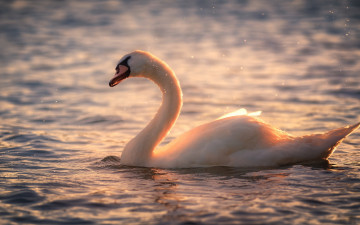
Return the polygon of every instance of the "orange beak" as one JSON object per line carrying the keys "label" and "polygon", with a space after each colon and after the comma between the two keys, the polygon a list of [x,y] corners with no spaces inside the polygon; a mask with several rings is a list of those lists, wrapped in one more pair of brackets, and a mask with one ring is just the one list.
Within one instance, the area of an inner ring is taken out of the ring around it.
{"label": "orange beak", "polygon": [[109,85],[111,87],[113,87],[120,83],[120,82],[130,76],[130,71],[129,67],[122,65],[118,65],[116,69],[116,72],[113,78],[110,80]]}

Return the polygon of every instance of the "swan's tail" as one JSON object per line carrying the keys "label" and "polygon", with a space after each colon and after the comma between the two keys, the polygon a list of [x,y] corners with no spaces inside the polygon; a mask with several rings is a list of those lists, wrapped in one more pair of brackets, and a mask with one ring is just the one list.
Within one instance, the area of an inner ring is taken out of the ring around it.
{"label": "swan's tail", "polygon": [[319,151],[320,156],[317,156],[321,159],[325,159],[329,158],[331,154],[335,151],[336,147],[349,135],[358,128],[360,127],[360,123],[357,123],[357,124],[340,128],[332,130],[322,134],[318,134],[303,136],[302,139],[309,144],[310,144],[317,147],[315,149]]}

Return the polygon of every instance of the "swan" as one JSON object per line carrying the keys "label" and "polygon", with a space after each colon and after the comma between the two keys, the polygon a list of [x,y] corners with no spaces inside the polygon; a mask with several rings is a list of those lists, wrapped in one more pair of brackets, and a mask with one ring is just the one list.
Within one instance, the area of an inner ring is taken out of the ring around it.
{"label": "swan", "polygon": [[342,141],[346,137],[360,126],[360,122],[354,125],[332,130],[322,134],[314,134],[296,137],[278,129],[266,123],[260,119],[244,112],[233,115],[226,116],[194,128],[186,132],[166,145],[156,148],[171,129],[179,116],[182,105],[182,91],[178,80],[173,71],[165,62],[148,52],[137,50],[122,57],[115,69],[115,74],[108,86],[113,87],[125,79],[135,77],[144,77],[156,83],[162,92],[162,103],[156,114],[146,127],[127,143],[122,153],[120,161],[122,165],[147,167],[170,168],[182,168],[220,166],[243,167],[271,167],[324,159],[328,159],[335,149]]}

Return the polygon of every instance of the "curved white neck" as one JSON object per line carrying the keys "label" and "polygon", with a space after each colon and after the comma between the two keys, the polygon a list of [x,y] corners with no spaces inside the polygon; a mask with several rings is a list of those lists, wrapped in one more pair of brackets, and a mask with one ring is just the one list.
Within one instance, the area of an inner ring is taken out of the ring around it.
{"label": "curved white neck", "polygon": [[158,85],[162,93],[162,103],[155,116],[145,128],[126,145],[121,157],[121,162],[127,165],[142,166],[146,165],[156,147],[168,133],[178,117],[182,104],[182,94],[179,82],[176,77],[175,74],[168,65],[157,59],[153,60],[150,67],[143,76],[151,80]]}

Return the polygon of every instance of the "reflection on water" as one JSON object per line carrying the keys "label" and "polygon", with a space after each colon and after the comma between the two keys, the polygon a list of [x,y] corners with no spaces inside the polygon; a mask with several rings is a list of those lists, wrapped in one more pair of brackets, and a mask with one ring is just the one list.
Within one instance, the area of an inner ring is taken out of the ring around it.
{"label": "reflection on water", "polygon": [[321,162],[277,168],[246,169],[223,167],[168,170],[152,168],[133,168],[119,165],[118,159],[125,144],[152,118],[161,100],[160,92],[152,83],[142,79],[129,80],[113,90],[107,87],[119,57],[135,49],[147,50],[165,60],[175,71],[183,87],[184,105],[178,122],[165,141],[169,141],[190,128],[240,108],[245,108],[250,112],[262,111],[262,119],[295,135],[317,132],[360,122],[359,4],[355,1],[318,0],[276,1],[238,1],[234,2],[202,1],[90,1],[29,1],[17,0],[0,2],[0,77],[0,224],[28,223],[33,224],[187,224],[359,224],[360,132],[355,133],[345,140],[328,162]]}

